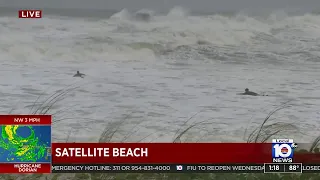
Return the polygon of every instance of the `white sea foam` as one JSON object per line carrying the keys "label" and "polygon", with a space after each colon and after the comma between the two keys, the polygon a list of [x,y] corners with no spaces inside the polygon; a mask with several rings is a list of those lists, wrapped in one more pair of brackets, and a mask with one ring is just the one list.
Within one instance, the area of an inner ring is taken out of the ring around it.
{"label": "white sea foam", "polygon": [[[96,141],[107,122],[120,120],[132,112],[117,140],[121,140],[130,131],[134,134],[127,137],[127,141],[135,141],[141,139],[145,141],[171,141],[175,133],[189,117],[200,111],[188,124],[207,120],[214,124],[199,127],[189,132],[188,140],[217,141],[243,141],[243,133],[248,124],[256,127],[275,106],[292,99],[292,107],[276,113],[277,121],[296,124],[304,134],[297,132],[291,135],[301,141],[309,141],[318,134],[320,117],[319,109],[320,101],[319,65],[320,35],[320,19],[318,15],[288,16],[284,14],[273,14],[268,17],[255,18],[243,15],[229,16],[216,15],[206,16],[192,16],[182,9],[176,8],[166,15],[155,15],[151,22],[137,22],[130,19],[131,13],[124,10],[107,19],[91,20],[75,18],[46,17],[36,20],[22,20],[15,17],[0,17],[0,60],[1,112],[6,113],[13,107],[17,107],[16,112],[29,112],[28,106],[45,90],[47,97],[59,89],[65,88],[76,81],[82,87],[75,90],[54,108],[53,112],[66,108],[65,116],[73,118],[54,124],[54,137],[56,141],[64,141],[72,129],[70,141]],[[247,87],[259,93],[267,93],[269,97],[246,97],[235,95]],[[71,76],[77,69],[88,75],[83,79],[76,79]]]}

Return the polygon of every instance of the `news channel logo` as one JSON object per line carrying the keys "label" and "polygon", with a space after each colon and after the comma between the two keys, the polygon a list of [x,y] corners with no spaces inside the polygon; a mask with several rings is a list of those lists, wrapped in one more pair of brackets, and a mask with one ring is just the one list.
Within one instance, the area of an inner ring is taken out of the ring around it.
{"label": "news channel logo", "polygon": [[177,165],[176,168],[177,171],[182,171],[183,170],[183,166],[181,165]]}
{"label": "news channel logo", "polygon": [[297,143],[295,143],[294,144],[293,139],[273,139],[272,142],[272,159],[273,163],[292,163],[293,161],[293,159],[294,149],[298,147]]}

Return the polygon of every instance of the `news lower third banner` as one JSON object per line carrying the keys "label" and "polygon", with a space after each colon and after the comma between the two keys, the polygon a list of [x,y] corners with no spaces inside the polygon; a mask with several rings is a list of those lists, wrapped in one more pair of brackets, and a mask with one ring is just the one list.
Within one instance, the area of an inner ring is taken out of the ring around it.
{"label": "news lower third banner", "polygon": [[52,172],[55,173],[320,173],[320,164],[315,164],[303,165],[300,163],[289,163],[283,164],[279,163],[269,164],[57,164],[52,166]]}
{"label": "news lower third banner", "polygon": [[51,173],[51,115],[0,115],[1,136],[0,141],[0,173]]}
{"label": "news lower third banner", "polygon": [[[185,164],[226,164],[241,163],[245,164],[272,163],[277,159],[277,162],[286,160],[287,158],[274,158],[273,145],[268,143],[52,143],[52,160],[53,164],[67,164],[71,163],[80,164],[112,164],[123,163],[127,164],[136,163],[145,164],[145,163],[168,164],[174,164],[178,163]],[[288,162],[310,164],[315,164],[320,163],[320,153],[297,153],[293,148],[290,152],[290,157]],[[280,155],[284,157],[288,155],[283,152]],[[287,153],[289,149],[281,148],[280,152],[287,149]],[[280,154],[277,151],[277,156]]]}
{"label": "news lower third banner", "polygon": [[[60,172],[78,172],[82,171],[99,172],[207,172],[256,172],[269,171],[263,163],[302,163],[299,168],[304,172],[309,172],[318,171],[316,164],[320,163],[320,153],[298,153],[295,149],[298,145],[290,139],[277,139],[272,143],[51,143],[51,115],[0,115],[1,134],[0,143],[0,173],[41,173]],[[279,165],[277,166],[267,166],[275,171],[286,170],[286,166]],[[306,164],[314,164],[316,165],[304,165]]]}

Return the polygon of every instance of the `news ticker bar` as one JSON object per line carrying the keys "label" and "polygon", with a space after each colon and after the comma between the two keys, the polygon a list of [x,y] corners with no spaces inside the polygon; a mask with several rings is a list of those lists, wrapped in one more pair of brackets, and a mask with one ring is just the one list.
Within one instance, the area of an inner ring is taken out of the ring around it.
{"label": "news ticker bar", "polygon": [[276,163],[254,164],[56,164],[52,165],[49,163],[0,163],[0,173],[320,173],[320,164],[283,163]]}
{"label": "news ticker bar", "polygon": [[71,164],[58,164],[52,165],[52,173],[320,173],[320,164],[315,164],[303,165],[300,163],[289,163],[285,164],[277,163],[269,163],[267,164]]}

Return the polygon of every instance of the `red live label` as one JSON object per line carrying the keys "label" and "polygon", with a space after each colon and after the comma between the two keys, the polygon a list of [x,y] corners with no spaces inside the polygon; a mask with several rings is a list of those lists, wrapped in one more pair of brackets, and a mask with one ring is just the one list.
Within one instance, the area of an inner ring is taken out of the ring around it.
{"label": "red live label", "polygon": [[42,10],[19,10],[19,14],[18,12],[19,18],[41,18],[42,16]]}

